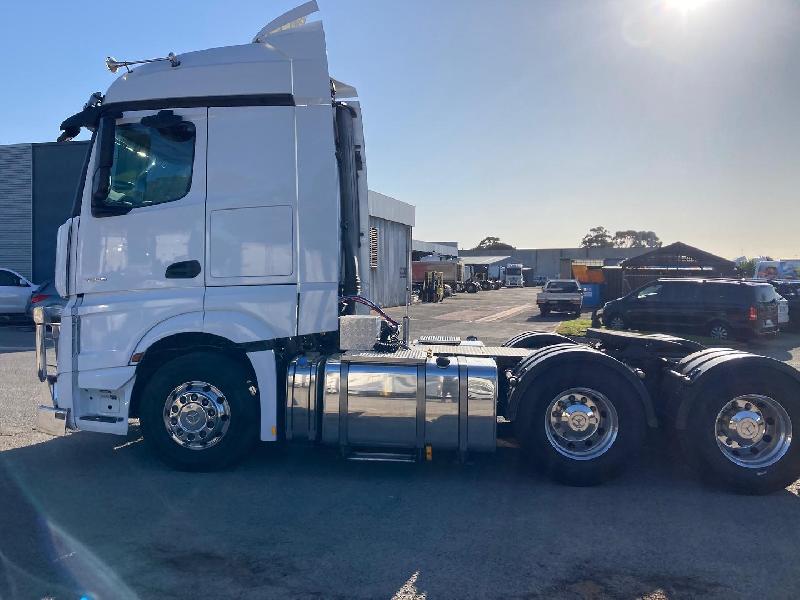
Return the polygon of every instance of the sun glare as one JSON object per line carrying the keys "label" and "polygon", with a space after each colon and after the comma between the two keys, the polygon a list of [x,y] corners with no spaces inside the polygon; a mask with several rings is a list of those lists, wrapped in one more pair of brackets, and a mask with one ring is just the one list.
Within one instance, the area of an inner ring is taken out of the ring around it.
{"label": "sun glare", "polygon": [[706,4],[707,4],[708,0],[664,0],[664,5],[667,9],[676,11],[685,16],[699,9]]}

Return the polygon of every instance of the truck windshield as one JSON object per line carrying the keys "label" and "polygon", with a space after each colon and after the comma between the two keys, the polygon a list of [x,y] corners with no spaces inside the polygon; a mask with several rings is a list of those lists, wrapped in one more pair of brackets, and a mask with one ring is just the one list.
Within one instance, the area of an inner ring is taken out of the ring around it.
{"label": "truck windshield", "polygon": [[188,121],[165,127],[152,127],[137,123],[118,124],[116,128],[114,154],[109,195],[103,204],[110,206],[129,206],[134,208],[174,201],[186,195],[190,189],[195,145],[195,126]]}
{"label": "truck windshield", "polygon": [[517,276],[521,275],[521,268],[517,267],[508,267],[506,270],[506,274],[510,276]]}
{"label": "truck windshield", "polygon": [[570,293],[574,293],[579,291],[576,282],[550,282],[547,287],[547,291],[551,292]]}

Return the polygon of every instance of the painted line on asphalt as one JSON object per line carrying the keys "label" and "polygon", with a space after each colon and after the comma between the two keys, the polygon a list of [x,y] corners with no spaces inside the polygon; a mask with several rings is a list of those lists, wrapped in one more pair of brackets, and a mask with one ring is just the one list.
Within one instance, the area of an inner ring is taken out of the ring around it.
{"label": "painted line on asphalt", "polygon": [[504,319],[515,315],[530,309],[533,308],[533,304],[523,304],[497,313],[480,318],[474,321],[479,323],[496,321]]}

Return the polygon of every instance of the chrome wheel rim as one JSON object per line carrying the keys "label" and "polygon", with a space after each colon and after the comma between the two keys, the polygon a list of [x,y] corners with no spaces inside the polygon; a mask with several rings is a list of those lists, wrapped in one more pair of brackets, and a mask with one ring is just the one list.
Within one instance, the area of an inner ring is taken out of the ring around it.
{"label": "chrome wheel rim", "polygon": [[729,336],[728,328],[723,325],[717,325],[711,328],[711,337],[715,339],[726,340]]}
{"label": "chrome wheel rim", "polygon": [[592,460],[607,452],[616,440],[619,428],[616,410],[606,396],[596,390],[588,388],[572,388],[558,394],[550,403],[545,414],[545,430],[547,438],[553,448],[562,455],[573,460]]}
{"label": "chrome wheel rim", "polygon": [[759,395],[743,395],[735,398],[726,404],[717,415],[715,426],[715,436],[718,447],[726,458],[735,464],[746,468],[757,469],[765,468],[779,461],[789,449],[792,438],[792,424],[789,415],[780,403],[770,397]]}
{"label": "chrome wheel rim", "polygon": [[625,328],[624,327],[624,321],[622,317],[616,316],[611,320],[610,324],[610,328],[613,329],[617,330]]}
{"label": "chrome wheel rim", "polygon": [[164,424],[172,440],[180,446],[193,450],[206,450],[218,444],[226,434],[230,423],[230,413],[229,404],[221,391],[211,384],[200,381],[191,381],[182,384],[174,389],[167,397],[164,405],[163,416]]}

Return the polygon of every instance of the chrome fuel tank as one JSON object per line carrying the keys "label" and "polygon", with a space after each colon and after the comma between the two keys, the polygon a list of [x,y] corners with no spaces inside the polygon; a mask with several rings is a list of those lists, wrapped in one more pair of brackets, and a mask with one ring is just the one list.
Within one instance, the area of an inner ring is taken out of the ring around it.
{"label": "chrome fuel tank", "polygon": [[425,355],[403,356],[370,354],[365,361],[363,356],[350,356],[346,353],[328,357],[324,360],[301,356],[290,363],[287,380],[286,433],[288,439],[305,439],[344,447],[401,448],[422,450],[425,446],[464,451],[494,451],[496,436],[497,368],[493,359],[460,356],[432,358]]}

